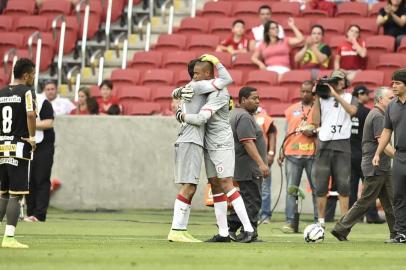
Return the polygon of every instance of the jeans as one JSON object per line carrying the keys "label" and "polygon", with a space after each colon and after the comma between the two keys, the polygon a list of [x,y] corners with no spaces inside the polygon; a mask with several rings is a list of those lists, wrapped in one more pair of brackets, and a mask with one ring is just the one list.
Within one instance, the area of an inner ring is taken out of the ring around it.
{"label": "jeans", "polygon": [[[315,183],[311,176],[312,168],[314,162],[314,158],[299,158],[291,156],[286,156],[286,163],[285,168],[286,174],[287,190],[289,186],[300,186],[303,170],[305,170],[307,175],[310,186],[312,190],[312,196],[314,212],[314,217],[316,221],[318,216],[317,210]],[[294,218],[295,209],[296,201],[295,196],[287,194],[286,199],[286,208],[285,212],[286,216],[286,221],[291,222]]]}
{"label": "jeans", "polygon": [[261,214],[261,219],[269,218],[272,216],[271,209],[271,184],[272,182],[271,173],[268,177],[263,179],[262,186],[262,202],[260,216]]}

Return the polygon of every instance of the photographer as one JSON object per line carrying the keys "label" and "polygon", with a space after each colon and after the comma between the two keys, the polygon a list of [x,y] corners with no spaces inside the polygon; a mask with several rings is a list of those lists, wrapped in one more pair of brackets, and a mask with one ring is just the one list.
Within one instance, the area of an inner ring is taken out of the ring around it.
{"label": "photographer", "polygon": [[351,167],[351,147],[350,143],[351,129],[352,124],[351,119],[357,112],[358,100],[350,94],[343,91],[348,87],[348,81],[344,72],[338,70],[333,72],[330,78],[322,78],[313,89],[313,92],[316,97],[315,99],[313,115],[313,124],[320,126],[318,137],[318,148],[314,165],[312,172],[312,177],[315,181],[316,185],[318,216],[319,223],[324,227],[325,219],[324,221],[327,198],[328,188],[328,180],[331,175],[336,182],[340,205],[341,213],[343,215],[348,211],[349,195],[349,183]]}

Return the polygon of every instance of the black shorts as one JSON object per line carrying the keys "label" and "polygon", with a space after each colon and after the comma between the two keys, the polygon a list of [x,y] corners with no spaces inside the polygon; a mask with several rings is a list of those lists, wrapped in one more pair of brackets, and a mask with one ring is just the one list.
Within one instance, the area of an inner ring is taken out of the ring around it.
{"label": "black shorts", "polygon": [[29,166],[30,162],[29,160],[13,158],[0,158],[0,194],[6,194],[4,193],[15,194],[29,194]]}
{"label": "black shorts", "polygon": [[351,154],[346,152],[331,150],[320,150],[317,155],[312,169],[312,177],[315,181],[316,187],[316,194],[319,198],[327,195],[328,191],[329,178],[332,177],[334,182],[336,183],[337,191],[340,195],[345,197],[348,196],[350,191],[349,184],[351,172]]}

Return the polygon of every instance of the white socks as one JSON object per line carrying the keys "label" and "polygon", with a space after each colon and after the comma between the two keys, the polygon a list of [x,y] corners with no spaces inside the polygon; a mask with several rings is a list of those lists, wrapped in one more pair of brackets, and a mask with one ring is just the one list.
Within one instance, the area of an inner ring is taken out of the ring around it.
{"label": "white socks", "polygon": [[190,214],[191,206],[191,201],[188,200],[182,196],[183,195],[178,194],[174,206],[174,212],[173,216],[172,229],[177,230],[187,230],[187,227]]}
{"label": "white socks", "polygon": [[234,188],[226,194],[229,200],[232,204],[235,212],[243,225],[244,231],[249,232],[253,232],[254,230],[250,222],[244,203],[242,198],[236,188]]}
{"label": "white socks", "polygon": [[4,235],[8,237],[14,237],[16,227],[12,225],[6,225],[5,229],[5,233]]}
{"label": "white socks", "polygon": [[229,236],[228,226],[227,219],[227,210],[228,206],[227,201],[227,196],[223,193],[219,193],[221,194],[213,194],[214,207],[215,213],[216,218],[220,236],[225,237]]}

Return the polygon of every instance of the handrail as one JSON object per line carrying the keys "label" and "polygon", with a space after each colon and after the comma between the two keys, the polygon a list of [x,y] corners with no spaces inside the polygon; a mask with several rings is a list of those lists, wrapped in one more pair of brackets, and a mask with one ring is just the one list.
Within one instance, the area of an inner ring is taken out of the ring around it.
{"label": "handrail", "polygon": [[130,37],[132,33],[132,14],[133,0],[129,0],[128,2],[127,15],[127,28],[128,26],[127,33],[127,39],[130,39]]}
{"label": "handrail", "polygon": [[120,49],[120,41],[126,39],[127,37],[126,33],[124,32],[122,32],[116,36],[113,42],[114,50],[115,48],[117,59],[120,55],[119,51]]}
{"label": "handrail", "polygon": [[192,18],[196,17],[196,7],[197,5],[196,0],[191,0],[192,4],[191,2],[191,16]]}
{"label": "handrail", "polygon": [[96,74],[96,68],[98,62],[99,71],[98,76],[98,85],[100,85],[102,81],[103,77],[104,63],[104,51],[100,49],[97,49],[92,55],[90,59],[90,63],[92,72],[92,76]]}
{"label": "handrail", "polygon": [[74,99],[75,103],[78,103],[79,95],[78,95],[80,87],[81,78],[81,74],[80,72],[76,74],[75,92]]}
{"label": "handrail", "polygon": [[150,49],[151,33],[151,26],[152,28],[151,22],[148,22],[147,25],[146,35],[145,46],[145,50],[147,53]]}
{"label": "handrail", "polygon": [[7,74],[8,72],[8,62],[10,58],[11,60],[11,57],[9,56],[18,57],[17,54],[17,50],[16,48],[12,48],[10,49],[4,54],[3,59],[3,63],[4,73]]}
{"label": "handrail", "polygon": [[106,39],[105,43],[106,45],[106,50],[109,50],[110,44],[110,27],[111,23],[112,5],[112,0],[108,0],[107,14],[106,19],[105,33]]}
{"label": "handrail", "polygon": [[87,36],[89,19],[90,9],[90,1],[88,0],[80,0],[80,1],[76,6],[75,8],[79,22],[80,22],[80,12],[81,6],[84,2],[85,4],[85,12],[83,26],[83,30],[81,47],[82,59],[81,66],[81,70],[83,70],[85,66],[86,62],[86,50]]}
{"label": "handrail", "polygon": [[172,34],[173,32],[174,15],[174,7],[172,4],[169,9],[169,15],[168,30],[168,34]]}
{"label": "handrail", "polygon": [[123,52],[122,65],[122,69],[126,69],[127,62],[128,46],[128,39],[125,39],[123,43]]}
{"label": "handrail", "polygon": [[170,4],[172,4],[172,0],[166,0],[161,6],[161,12],[162,24],[166,24],[166,14],[167,6]]}
{"label": "handrail", "polygon": [[29,54],[30,58],[32,58],[32,46],[34,38],[37,38],[37,46],[35,64],[35,70],[34,89],[37,94],[38,92],[38,88],[39,72],[41,56],[42,44],[42,39],[41,32],[37,31],[36,31],[29,36],[28,40],[28,44]]}
{"label": "handrail", "polygon": [[149,0],[149,16],[151,19],[154,15],[154,8],[155,10],[154,0]]}
{"label": "handrail", "polygon": [[137,26],[138,29],[137,29],[140,36],[140,40],[142,41],[144,39],[143,34],[143,30],[142,28],[144,24],[144,22],[150,22],[150,19],[148,15],[146,15],[140,19]]}
{"label": "handrail", "polygon": [[57,63],[57,68],[58,72],[57,77],[57,88],[58,86],[58,89],[62,82],[62,63],[63,59],[64,43],[65,39],[66,23],[66,19],[64,15],[59,15],[53,19],[52,23],[52,27],[53,39],[56,40],[57,35],[56,37],[57,25],[58,21],[61,21],[61,32],[60,37],[58,54]]}
{"label": "handrail", "polygon": [[74,66],[69,70],[67,74],[68,88],[68,89],[71,93],[73,89],[72,88],[72,81],[73,77],[77,75],[78,74],[80,74],[80,66],[76,65]]}

